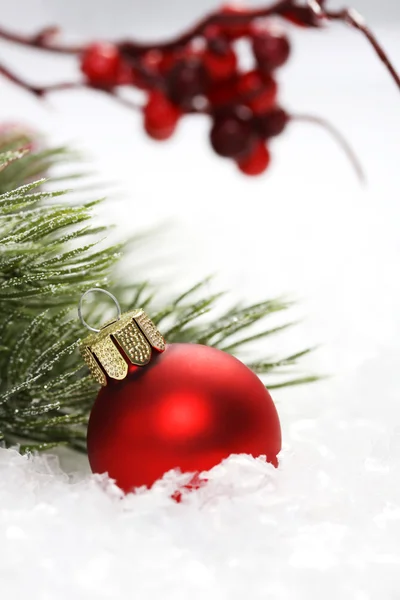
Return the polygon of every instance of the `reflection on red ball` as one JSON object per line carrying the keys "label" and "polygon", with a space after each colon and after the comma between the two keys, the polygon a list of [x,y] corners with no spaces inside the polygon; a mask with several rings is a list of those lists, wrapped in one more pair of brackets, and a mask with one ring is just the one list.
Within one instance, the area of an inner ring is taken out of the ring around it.
{"label": "reflection on red ball", "polygon": [[93,471],[99,473],[107,472],[125,492],[142,485],[150,486],[167,471],[178,467],[184,472],[199,472],[210,469],[233,453],[247,453],[255,456],[266,455],[268,461],[277,466],[277,455],[281,448],[281,433],[278,415],[271,397],[258,377],[242,363],[230,355],[209,347],[191,344],[171,344],[163,354],[155,355],[148,367],[134,370],[123,382],[112,381],[99,392],[90,417],[87,440],[89,460]]}

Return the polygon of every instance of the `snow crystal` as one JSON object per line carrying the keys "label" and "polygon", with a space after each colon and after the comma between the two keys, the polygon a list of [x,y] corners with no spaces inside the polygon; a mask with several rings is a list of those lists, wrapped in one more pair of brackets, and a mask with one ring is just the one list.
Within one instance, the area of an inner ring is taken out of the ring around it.
{"label": "snow crystal", "polygon": [[[208,483],[199,490],[185,493],[180,505],[170,497],[179,485],[188,481],[188,474],[169,473],[151,489],[124,496],[106,476],[92,476],[81,468],[78,473],[66,474],[55,456],[23,457],[13,450],[0,449],[0,578],[3,590],[10,598],[65,599],[127,598],[178,600],[208,598],[217,600],[298,599],[352,600],[395,599],[400,591],[400,481],[399,428],[375,417],[351,418],[339,407],[323,410],[313,419],[293,415],[293,405],[282,403],[280,408],[285,434],[279,469],[246,455],[235,455],[208,473]],[[313,389],[325,393],[325,384],[319,383]],[[338,395],[342,392],[338,381],[333,387]]]}

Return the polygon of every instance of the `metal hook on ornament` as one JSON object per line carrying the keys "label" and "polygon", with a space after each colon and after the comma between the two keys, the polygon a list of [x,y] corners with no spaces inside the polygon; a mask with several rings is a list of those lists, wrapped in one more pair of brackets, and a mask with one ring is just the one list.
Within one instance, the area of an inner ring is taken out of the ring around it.
{"label": "metal hook on ornament", "polygon": [[96,333],[98,333],[102,330],[94,328],[87,323],[82,314],[82,306],[84,298],[90,293],[94,293],[97,292],[105,294],[113,300],[117,309],[117,320],[121,319],[121,308],[118,301],[114,295],[108,291],[104,289],[100,288],[91,288],[83,293],[80,299],[78,307],[78,315],[82,324],[89,330]]}

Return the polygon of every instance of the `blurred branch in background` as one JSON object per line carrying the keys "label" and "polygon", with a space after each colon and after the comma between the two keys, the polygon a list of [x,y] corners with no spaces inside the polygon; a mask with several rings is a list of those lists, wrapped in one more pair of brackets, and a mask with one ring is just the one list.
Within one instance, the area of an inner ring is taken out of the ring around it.
{"label": "blurred branch in background", "polygon": [[[305,28],[320,28],[330,21],[341,21],[362,32],[386,67],[400,89],[400,77],[383,49],[358,13],[349,9],[334,11],[326,9],[327,2],[320,0],[310,0],[306,3],[289,0],[281,0],[266,7],[252,10],[228,6],[207,16],[185,32],[165,42],[139,43],[133,40],[114,42],[104,41],[80,45],[63,45],[58,41],[59,28],[50,26],[31,36],[22,35],[0,28],[0,38],[22,45],[56,53],[76,55],[85,79],[81,81],[59,83],[42,87],[28,83],[4,65],[0,65],[0,74],[38,97],[42,97],[51,92],[84,87],[95,89],[110,96],[128,108],[143,111],[144,129],[148,136],[158,141],[169,139],[174,133],[181,118],[188,114],[205,114],[211,117],[210,143],[215,154],[234,162],[242,173],[249,176],[257,176],[267,171],[271,158],[270,148],[273,138],[283,133],[292,117],[279,103],[277,72],[287,61],[291,53],[291,45],[286,33],[278,29],[270,17],[280,17],[284,20]],[[340,144],[353,166],[360,180],[364,180],[362,169],[355,155],[342,135],[331,125],[317,116],[308,120],[322,124]],[[238,50],[235,42],[240,39],[246,40],[254,57],[254,69],[243,72],[239,64]],[[134,102],[121,92],[124,86],[141,90],[147,95],[143,107]]]}

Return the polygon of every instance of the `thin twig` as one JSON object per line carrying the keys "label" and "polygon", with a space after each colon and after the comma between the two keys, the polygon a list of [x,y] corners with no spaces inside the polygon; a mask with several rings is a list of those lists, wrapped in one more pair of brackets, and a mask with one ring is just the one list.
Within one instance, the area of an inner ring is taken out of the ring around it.
{"label": "thin twig", "polygon": [[79,45],[71,46],[56,44],[53,41],[59,32],[58,27],[48,27],[40,31],[36,34],[32,36],[17,34],[9,31],[2,27],[0,27],[0,38],[20,45],[34,47],[40,49],[63,54],[78,54],[82,52],[86,46]]}
{"label": "thin twig", "polygon": [[291,121],[305,122],[315,124],[323,128],[333,137],[349,160],[361,184],[366,186],[366,175],[356,153],[351,146],[343,134],[327,120],[313,115],[294,114],[290,116]]}
{"label": "thin twig", "polygon": [[0,64],[0,74],[20,87],[21,87],[33,94],[37,96],[43,95],[39,88],[36,87],[29,84],[16,75],[7,68]]}
{"label": "thin twig", "polygon": [[94,86],[86,82],[63,82],[46,86],[34,86],[17,76],[4,66],[0,65],[0,74],[20,87],[40,98],[45,96],[50,93],[75,89],[93,89],[113,97],[118,103],[128,108],[142,111],[142,106],[119,95],[115,89],[111,87],[107,88]]}
{"label": "thin twig", "polygon": [[347,24],[353,28],[361,32],[371,45],[377,55],[390,73],[398,88],[400,89],[400,76],[382,46],[367,25],[363,17],[356,11],[348,8],[336,11],[328,11],[323,6],[323,0],[309,0],[309,6],[316,16],[323,19],[327,19],[333,21],[341,21]]}

